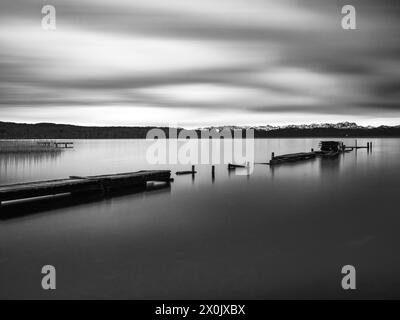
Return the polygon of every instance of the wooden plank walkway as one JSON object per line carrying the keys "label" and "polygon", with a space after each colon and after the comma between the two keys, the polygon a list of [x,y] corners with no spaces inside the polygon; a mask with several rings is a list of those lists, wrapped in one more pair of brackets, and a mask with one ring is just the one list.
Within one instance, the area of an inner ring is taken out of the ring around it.
{"label": "wooden plank walkway", "polygon": [[245,165],[240,165],[236,164],[228,163],[228,169],[232,170],[238,168],[247,168],[247,166]]}
{"label": "wooden plank walkway", "polygon": [[372,149],[372,142],[368,142],[366,146],[357,146],[357,139],[355,142],[355,146],[345,146],[342,141],[322,141],[319,143],[320,147],[320,151],[315,151],[311,148],[311,152],[304,152],[288,154],[277,156],[276,157],[273,151],[272,154],[271,159],[269,163],[261,163],[271,165],[282,164],[288,162],[292,162],[305,160],[312,159],[316,157],[330,158],[334,158],[338,157],[341,153],[350,152],[356,149],[366,148],[369,153]]}
{"label": "wooden plank walkway", "polygon": [[178,171],[177,170],[176,175],[182,175],[195,174],[198,172],[196,171]]}
{"label": "wooden plank walkway", "polygon": [[74,143],[72,142],[57,142],[59,141],[55,142],[54,143],[55,148],[73,148]]}
{"label": "wooden plank walkway", "polygon": [[126,173],[81,177],[71,177],[67,179],[63,179],[23,183],[0,186],[0,204],[4,201],[18,200],[37,197],[67,193],[100,192],[106,194],[113,189],[132,187],[145,187],[148,181],[155,181],[170,182],[171,170],[152,170],[150,171],[142,171]]}
{"label": "wooden plank walkway", "polygon": [[74,144],[74,142],[55,141],[36,141],[37,145],[46,147],[65,148],[73,148]]}

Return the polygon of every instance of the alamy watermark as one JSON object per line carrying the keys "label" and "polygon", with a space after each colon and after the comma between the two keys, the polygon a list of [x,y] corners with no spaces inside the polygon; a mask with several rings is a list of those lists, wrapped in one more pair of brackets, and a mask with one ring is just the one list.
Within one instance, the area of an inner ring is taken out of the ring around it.
{"label": "alamy watermark", "polygon": [[342,279],[341,284],[343,289],[346,290],[355,290],[356,288],[356,270],[354,266],[350,265],[346,265],[342,267],[341,273],[345,275]]}
{"label": "alamy watermark", "polygon": [[56,288],[56,270],[54,266],[50,265],[46,265],[42,267],[41,273],[45,275],[42,279],[41,286],[42,284],[42,289],[47,290],[55,290]]}
{"label": "alamy watermark", "polygon": [[41,25],[44,30],[56,30],[56,10],[54,6],[52,5],[46,5],[42,7],[41,12],[43,16],[41,21]]}
{"label": "alamy watermark", "polygon": [[[356,8],[352,5],[348,4],[341,7],[341,14],[344,15],[341,20],[341,25],[343,29],[348,30],[353,30],[357,29],[356,22]],[[44,30],[56,30],[56,10],[55,6],[49,4],[42,7],[41,11],[42,15],[41,25]]]}
{"label": "alamy watermark", "polygon": [[146,159],[149,164],[177,164],[186,165],[207,164],[214,165],[231,163],[245,166],[248,169],[246,174],[239,170],[235,174],[242,175],[252,173],[254,164],[254,129],[238,130],[224,129],[222,130],[214,129],[190,130],[171,128],[165,130],[157,128],[148,131],[146,139],[153,142],[148,147],[146,153]]}
{"label": "alamy watermark", "polygon": [[353,30],[357,29],[356,22],[356,10],[354,6],[352,5],[346,5],[342,7],[341,12],[344,16],[342,17],[341,24],[342,28],[346,30]]}

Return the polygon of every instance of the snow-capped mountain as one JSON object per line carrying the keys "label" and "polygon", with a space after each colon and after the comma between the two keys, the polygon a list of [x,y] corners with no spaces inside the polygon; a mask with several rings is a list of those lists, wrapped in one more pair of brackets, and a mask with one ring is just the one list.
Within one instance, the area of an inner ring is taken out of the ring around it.
{"label": "snow-capped mountain", "polygon": [[[341,122],[335,124],[331,123],[311,124],[292,125],[282,126],[263,125],[257,126],[213,126],[201,128],[198,130],[210,130],[214,129],[218,131],[221,131],[225,129],[232,130],[238,130],[253,129],[263,131],[268,131],[288,129],[297,129],[299,130],[316,129],[372,129],[378,128],[372,126],[360,126],[353,122]],[[380,126],[379,128],[391,128],[388,126]],[[393,128],[400,127],[397,126]]]}

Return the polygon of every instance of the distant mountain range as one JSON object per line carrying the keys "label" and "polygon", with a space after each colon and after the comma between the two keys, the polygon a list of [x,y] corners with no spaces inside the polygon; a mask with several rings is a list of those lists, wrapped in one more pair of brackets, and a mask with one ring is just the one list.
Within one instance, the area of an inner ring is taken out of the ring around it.
{"label": "distant mountain range", "polygon": [[[0,122],[0,139],[125,139],[129,138],[144,139],[148,131],[158,127],[104,127],[82,126],[48,123],[29,124],[6,122]],[[199,137],[201,131],[213,129],[220,131],[225,129],[230,130],[239,130],[254,129],[254,134],[255,138],[268,138],[291,137],[295,138],[304,137],[400,137],[400,126],[383,126],[375,127],[369,126],[365,127],[349,122],[343,122],[334,124],[327,123],[322,124],[276,126],[267,125],[263,126],[228,126],[208,127],[196,129]],[[168,127],[162,127],[158,129],[162,129],[168,138]],[[183,129],[179,127],[178,132]]]}
{"label": "distant mountain range", "polygon": [[[242,129],[247,129],[251,128],[256,130],[269,131],[275,130],[294,129],[301,129],[305,130],[316,129],[376,129],[376,127],[371,126],[363,127],[365,126],[360,126],[353,122],[342,122],[334,124],[331,123],[315,124],[289,125],[285,126],[273,126],[269,125],[261,126],[228,126],[210,127],[206,127],[202,129],[212,129],[214,128],[218,130],[229,129],[233,130]],[[400,126],[390,127],[388,128],[399,128]],[[381,126],[381,128],[385,126]]]}

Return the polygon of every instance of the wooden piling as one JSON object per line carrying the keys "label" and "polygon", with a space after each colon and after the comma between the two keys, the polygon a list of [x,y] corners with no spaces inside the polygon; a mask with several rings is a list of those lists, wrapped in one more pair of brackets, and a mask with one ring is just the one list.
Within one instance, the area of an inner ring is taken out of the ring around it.
{"label": "wooden piling", "polygon": [[195,165],[192,165],[192,172],[196,171],[195,170]]}
{"label": "wooden piling", "polygon": [[275,157],[275,153],[273,151],[271,155],[271,159],[272,161]]}

